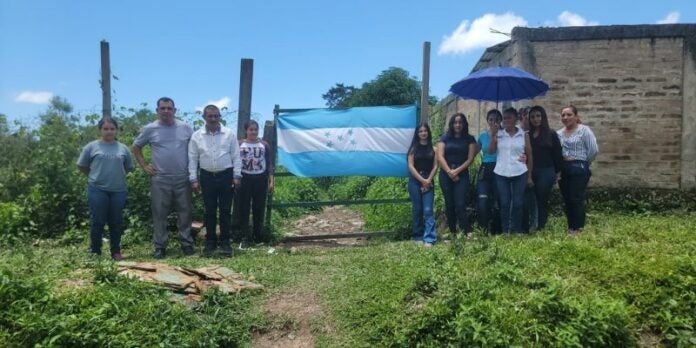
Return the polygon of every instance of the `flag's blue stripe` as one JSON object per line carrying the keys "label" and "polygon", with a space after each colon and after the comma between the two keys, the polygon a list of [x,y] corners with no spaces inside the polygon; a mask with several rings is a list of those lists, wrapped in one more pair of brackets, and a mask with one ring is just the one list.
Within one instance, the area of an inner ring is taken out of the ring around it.
{"label": "flag's blue stripe", "polygon": [[368,152],[341,152],[337,151],[325,152],[287,153],[278,147],[278,157],[279,163],[295,175],[305,177],[332,176],[352,176],[356,175],[373,176],[386,176],[403,177],[408,176],[408,172],[406,154],[400,153]]}
{"label": "flag's blue stripe", "polygon": [[378,107],[357,107],[346,109],[316,109],[305,111],[285,113],[278,116],[278,128],[283,129],[303,129],[328,128],[415,128],[416,124],[416,106],[382,106]]}

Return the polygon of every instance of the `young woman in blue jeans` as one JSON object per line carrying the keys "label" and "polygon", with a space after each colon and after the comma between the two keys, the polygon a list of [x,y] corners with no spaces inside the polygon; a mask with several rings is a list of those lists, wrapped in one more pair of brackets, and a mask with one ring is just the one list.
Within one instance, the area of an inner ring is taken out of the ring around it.
{"label": "young woman in blue jeans", "polygon": [[488,153],[488,147],[490,136],[490,129],[495,125],[499,127],[502,117],[501,112],[496,109],[488,111],[486,119],[489,129],[481,133],[477,142],[478,146],[481,150],[482,158],[477,177],[477,214],[479,227],[491,233],[500,233],[500,220],[497,207],[497,192],[494,171],[496,160],[496,153]]}
{"label": "young woman in blue jeans", "polygon": [[[497,151],[496,165],[494,170],[500,205],[500,212],[502,229],[504,233],[523,233],[522,217],[525,187],[533,186],[532,175],[532,168],[533,158],[528,134],[516,125],[518,116],[515,108],[507,108],[503,114],[503,129],[499,131],[496,125],[492,127],[488,151],[492,153]],[[527,155],[526,164],[520,161],[521,155]]]}
{"label": "young woman in blue jeans", "polygon": [[118,125],[116,121],[110,118],[104,118],[97,123],[100,131],[100,139],[88,143],[83,149],[77,163],[78,169],[88,177],[87,200],[90,211],[91,222],[90,231],[90,252],[101,256],[102,236],[105,224],[109,225],[111,258],[119,262],[122,258],[120,247],[120,242],[123,229],[123,211],[126,201],[126,173],[133,171],[134,167],[131,154],[127,146],[116,140]]}
{"label": "young woman in blue jeans", "polygon": [[421,242],[426,246],[431,246],[436,240],[436,233],[435,222],[433,212],[434,193],[433,184],[433,179],[437,168],[430,127],[427,123],[422,123],[416,128],[411,145],[408,152],[408,166],[410,174],[408,185],[408,190],[412,203],[412,220],[413,232],[412,237],[414,241]]}
{"label": "young woman in blue jeans", "polygon": [[437,160],[440,166],[439,182],[444,198],[446,219],[450,233],[454,234],[459,226],[460,231],[465,233],[470,232],[466,209],[468,204],[469,182],[469,167],[473,161],[477,151],[476,140],[469,134],[467,118],[463,113],[458,113],[450,117],[448,124],[447,133],[442,136],[437,146]]}
{"label": "young woman in blue jeans", "polygon": [[547,114],[544,108],[538,105],[531,108],[529,112],[529,132],[533,158],[533,174],[532,176],[534,184],[533,190],[536,198],[538,222],[538,231],[544,228],[548,220],[549,195],[561,170],[562,155],[561,154],[561,145],[557,134],[550,129]]}

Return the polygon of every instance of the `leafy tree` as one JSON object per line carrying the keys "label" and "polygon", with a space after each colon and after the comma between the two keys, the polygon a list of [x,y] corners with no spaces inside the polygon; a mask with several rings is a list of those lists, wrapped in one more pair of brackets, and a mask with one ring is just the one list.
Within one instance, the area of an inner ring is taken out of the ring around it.
{"label": "leafy tree", "polygon": [[9,127],[6,114],[0,114],[0,135],[5,135],[9,133]]}
{"label": "leafy tree", "polygon": [[354,93],[359,90],[353,86],[346,86],[342,83],[337,83],[335,86],[330,88],[328,92],[322,95],[322,99],[326,100],[326,105],[330,108],[342,107],[346,107],[348,101],[352,98]]}
{"label": "leafy tree", "polygon": [[[416,78],[411,76],[406,70],[396,67],[392,67],[381,72],[374,80],[364,83],[360,89],[338,83],[322,96],[326,100],[329,107],[383,106],[390,105],[399,105],[420,104],[421,84]],[[429,97],[429,104],[434,105],[438,102],[436,97]]]}

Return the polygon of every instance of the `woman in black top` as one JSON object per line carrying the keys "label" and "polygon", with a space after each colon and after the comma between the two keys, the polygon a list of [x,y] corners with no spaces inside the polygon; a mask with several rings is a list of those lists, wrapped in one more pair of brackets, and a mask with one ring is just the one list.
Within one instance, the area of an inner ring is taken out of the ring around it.
{"label": "woman in black top", "polygon": [[475,138],[469,134],[467,118],[463,113],[457,113],[450,118],[448,125],[447,133],[441,137],[440,142],[437,147],[437,159],[440,166],[439,182],[444,196],[447,223],[450,232],[455,234],[457,225],[460,231],[469,232],[468,220],[466,209],[468,201],[469,185],[469,175],[468,170],[475,157],[477,148]]}
{"label": "woman in black top", "polygon": [[[412,204],[412,220],[413,232],[412,237],[415,241],[424,243],[427,246],[431,246],[436,240],[436,231],[433,210],[434,195],[433,184],[433,178],[437,168],[432,141],[432,134],[428,123],[423,123],[416,128],[411,145],[408,152],[408,166],[410,174],[408,185],[408,189]],[[424,221],[421,224],[421,215]]]}
{"label": "woman in black top", "polygon": [[531,108],[529,112],[529,133],[531,142],[533,161],[533,172],[534,191],[536,198],[538,213],[538,230],[544,229],[548,219],[548,209],[549,195],[552,188],[561,169],[562,157],[561,146],[557,133],[550,130],[546,112],[544,108],[538,105]]}

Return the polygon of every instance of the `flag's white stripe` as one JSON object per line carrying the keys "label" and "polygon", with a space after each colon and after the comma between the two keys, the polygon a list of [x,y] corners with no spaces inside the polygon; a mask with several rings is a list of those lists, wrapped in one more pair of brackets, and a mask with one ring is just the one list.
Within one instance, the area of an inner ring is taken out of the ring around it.
{"label": "flag's white stripe", "polygon": [[412,139],[414,130],[409,128],[317,128],[308,130],[292,129],[278,129],[278,146],[288,153],[295,153],[315,151],[366,151],[396,153],[406,153]]}

